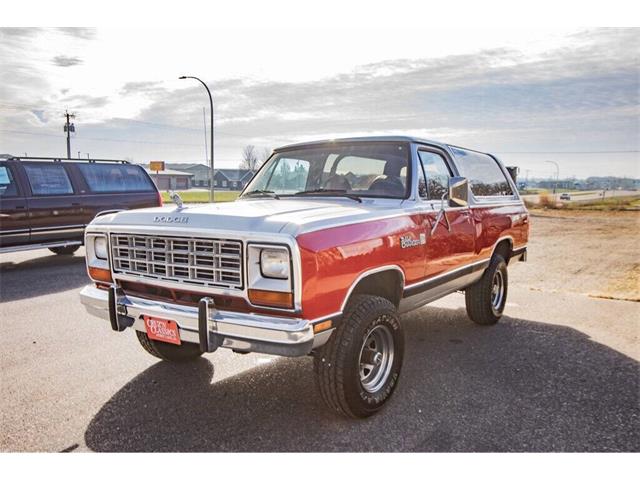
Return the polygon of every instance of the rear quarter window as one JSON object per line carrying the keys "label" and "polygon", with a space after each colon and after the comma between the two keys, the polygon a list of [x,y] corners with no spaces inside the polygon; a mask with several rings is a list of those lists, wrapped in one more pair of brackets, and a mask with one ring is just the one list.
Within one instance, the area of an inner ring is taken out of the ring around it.
{"label": "rear quarter window", "polygon": [[99,193],[138,192],[148,192],[155,191],[153,184],[146,173],[139,166],[122,164],[83,163],[77,165],[89,188],[92,192]]}
{"label": "rear quarter window", "polygon": [[451,147],[455,157],[460,174],[468,179],[472,193],[477,197],[502,197],[515,195],[505,175],[495,159],[488,155],[456,147]]}
{"label": "rear quarter window", "polygon": [[24,166],[33,195],[41,196],[54,195],[69,195],[74,193],[72,185],[68,175],[63,165],[59,163],[25,163]]}

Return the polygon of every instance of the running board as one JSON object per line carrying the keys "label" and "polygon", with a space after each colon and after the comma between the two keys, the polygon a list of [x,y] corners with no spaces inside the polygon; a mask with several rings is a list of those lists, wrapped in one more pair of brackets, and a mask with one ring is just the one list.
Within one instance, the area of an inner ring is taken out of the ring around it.
{"label": "running board", "polygon": [[7,253],[40,249],[49,248],[61,247],[74,246],[80,246],[84,243],[81,241],[66,241],[62,242],[46,243],[15,246],[9,247],[0,247],[0,253]]}

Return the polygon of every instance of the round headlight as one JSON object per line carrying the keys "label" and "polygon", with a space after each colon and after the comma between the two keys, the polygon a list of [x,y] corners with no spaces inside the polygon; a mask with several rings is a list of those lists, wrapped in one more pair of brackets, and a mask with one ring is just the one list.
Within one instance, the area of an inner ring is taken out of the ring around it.
{"label": "round headlight", "polygon": [[107,242],[106,237],[95,237],[94,244],[94,251],[97,258],[104,260],[108,260],[108,255]]}
{"label": "round headlight", "polygon": [[269,248],[261,250],[260,261],[260,265],[262,276],[268,278],[285,279],[289,279],[289,268],[290,264],[288,251],[283,249],[267,249]]}

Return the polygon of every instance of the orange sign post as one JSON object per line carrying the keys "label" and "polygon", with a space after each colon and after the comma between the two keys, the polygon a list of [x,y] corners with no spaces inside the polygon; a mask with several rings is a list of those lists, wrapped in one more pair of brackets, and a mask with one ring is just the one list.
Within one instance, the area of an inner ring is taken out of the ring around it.
{"label": "orange sign post", "polygon": [[150,161],[149,168],[150,171],[152,171],[156,172],[156,186],[159,190],[159,172],[165,170],[165,162],[163,161]]}

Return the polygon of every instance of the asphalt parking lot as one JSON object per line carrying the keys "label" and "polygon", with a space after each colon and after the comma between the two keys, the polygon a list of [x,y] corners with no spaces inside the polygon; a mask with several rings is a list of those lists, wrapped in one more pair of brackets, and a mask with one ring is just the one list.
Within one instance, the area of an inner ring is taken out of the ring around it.
{"label": "asphalt parking lot", "polygon": [[131,332],[113,333],[106,322],[87,315],[79,302],[78,292],[87,282],[82,249],[71,257],[58,257],[45,251],[0,255],[0,339],[1,371],[0,397],[1,451],[640,451],[640,381],[638,337],[640,303],[592,298],[580,294],[538,291],[512,283],[505,317],[496,327],[477,327],[466,318],[460,293],[404,317],[407,350],[399,387],[385,411],[363,422],[337,418],[324,407],[314,388],[311,358],[287,359],[254,354],[240,355],[221,350],[189,365],[173,365],[158,361],[144,352]]}

